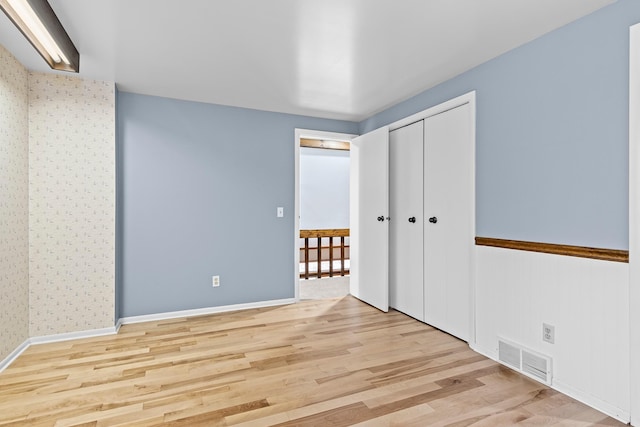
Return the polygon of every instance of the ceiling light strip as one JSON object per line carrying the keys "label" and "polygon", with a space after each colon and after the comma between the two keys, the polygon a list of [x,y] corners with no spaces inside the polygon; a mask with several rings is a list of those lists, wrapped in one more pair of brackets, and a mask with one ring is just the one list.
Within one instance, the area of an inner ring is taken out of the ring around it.
{"label": "ceiling light strip", "polygon": [[77,72],[79,71],[79,55],[77,51],[57,17],[46,0],[0,0],[0,7],[14,23],[53,69]]}

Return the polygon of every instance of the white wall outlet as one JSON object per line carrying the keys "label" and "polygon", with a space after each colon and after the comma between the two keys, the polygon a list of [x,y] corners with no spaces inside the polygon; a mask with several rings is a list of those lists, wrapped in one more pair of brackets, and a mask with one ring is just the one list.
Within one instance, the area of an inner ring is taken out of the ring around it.
{"label": "white wall outlet", "polygon": [[284,208],[282,207],[277,207],[277,217],[280,218],[284,217]]}
{"label": "white wall outlet", "polygon": [[219,287],[220,285],[220,276],[216,275],[214,276],[212,276],[212,286],[215,287]]}
{"label": "white wall outlet", "polygon": [[553,344],[554,344],[555,338],[555,328],[554,326],[543,323],[543,341]]}

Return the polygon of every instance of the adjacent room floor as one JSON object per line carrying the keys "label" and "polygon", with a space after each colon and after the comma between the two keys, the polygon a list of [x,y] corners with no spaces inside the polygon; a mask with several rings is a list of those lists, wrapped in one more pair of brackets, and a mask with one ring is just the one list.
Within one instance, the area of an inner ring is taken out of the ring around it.
{"label": "adjacent room floor", "polygon": [[291,305],[127,325],[116,335],[32,346],[0,375],[0,425],[59,426],[145,426],[164,425],[215,426],[219,425],[278,426],[510,426],[514,425],[613,426],[622,424],[566,396],[510,370],[470,350],[468,344],[393,310],[385,314],[349,296],[342,298],[306,301]]}
{"label": "adjacent room floor", "polygon": [[299,282],[299,289],[300,299],[303,300],[322,299],[343,297],[349,295],[349,276],[339,276],[335,277],[328,277],[320,279],[301,279]]}

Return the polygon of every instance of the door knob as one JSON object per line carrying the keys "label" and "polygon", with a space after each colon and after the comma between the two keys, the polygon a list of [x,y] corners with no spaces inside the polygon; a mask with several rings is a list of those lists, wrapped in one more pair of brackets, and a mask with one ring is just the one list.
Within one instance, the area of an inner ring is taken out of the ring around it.
{"label": "door knob", "polygon": [[384,216],[378,216],[377,219],[377,221],[382,222],[384,221]]}
{"label": "door knob", "polygon": [[434,224],[437,223],[438,219],[437,221],[437,217],[434,216],[434,217],[429,218],[429,222]]}
{"label": "door knob", "polygon": [[415,223],[416,222],[416,218],[415,217],[411,217],[407,220],[411,223]]}

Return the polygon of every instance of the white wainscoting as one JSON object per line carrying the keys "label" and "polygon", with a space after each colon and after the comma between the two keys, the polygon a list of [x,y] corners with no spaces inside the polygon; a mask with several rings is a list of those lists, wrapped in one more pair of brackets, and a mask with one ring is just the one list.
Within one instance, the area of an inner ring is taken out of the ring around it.
{"label": "white wainscoting", "polygon": [[[476,350],[497,359],[497,340],[499,336],[551,357],[553,373],[552,387],[624,422],[628,422],[630,410],[629,309],[629,265],[622,263],[489,247],[477,246],[476,316],[476,342],[473,346]],[[555,344],[542,341],[542,322],[555,326]]]}

